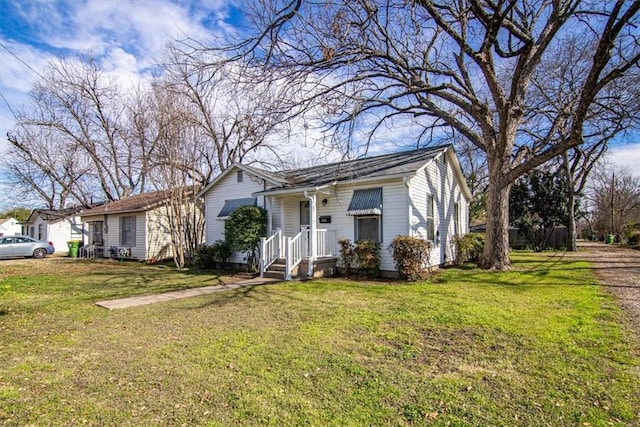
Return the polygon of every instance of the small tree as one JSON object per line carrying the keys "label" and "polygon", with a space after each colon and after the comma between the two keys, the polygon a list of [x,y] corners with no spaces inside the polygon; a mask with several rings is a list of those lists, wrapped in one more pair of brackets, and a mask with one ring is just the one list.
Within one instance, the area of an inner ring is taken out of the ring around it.
{"label": "small tree", "polygon": [[550,172],[535,171],[518,180],[511,190],[509,214],[510,222],[519,229],[521,234],[526,238],[536,252],[542,251],[547,248],[548,241],[555,227],[559,225],[566,225],[568,220],[567,203],[568,188],[565,177],[562,173],[557,174]]}
{"label": "small tree", "polygon": [[267,211],[257,206],[241,206],[234,211],[225,222],[225,240],[233,250],[239,251],[247,253],[247,265],[249,271],[257,271],[257,261],[256,253],[260,242],[260,238],[266,236],[267,232]]}

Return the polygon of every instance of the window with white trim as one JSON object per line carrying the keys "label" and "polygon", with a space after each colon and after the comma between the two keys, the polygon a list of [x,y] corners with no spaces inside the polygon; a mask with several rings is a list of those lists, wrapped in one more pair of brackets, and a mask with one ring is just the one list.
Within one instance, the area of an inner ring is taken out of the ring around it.
{"label": "window with white trim", "polygon": [[455,202],[454,207],[454,235],[459,235],[460,233],[460,213],[459,204]]}
{"label": "window with white trim", "polygon": [[427,235],[427,240],[435,241],[435,229],[434,206],[434,199],[432,195],[427,195],[426,203],[427,203],[426,209]]}
{"label": "window with white trim", "polygon": [[136,238],[136,216],[121,216],[120,219],[120,246],[135,246]]}

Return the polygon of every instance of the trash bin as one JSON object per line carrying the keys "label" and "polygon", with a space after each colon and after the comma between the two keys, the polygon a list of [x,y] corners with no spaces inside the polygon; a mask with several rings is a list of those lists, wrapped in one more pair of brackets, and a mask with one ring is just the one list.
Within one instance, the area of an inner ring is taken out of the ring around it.
{"label": "trash bin", "polygon": [[68,244],[69,252],[69,256],[72,258],[76,258],[78,257],[79,249],[81,242],[79,241],[69,241]]}
{"label": "trash bin", "polygon": [[607,237],[607,242],[605,243],[612,244],[614,243],[614,236],[613,234],[609,234]]}

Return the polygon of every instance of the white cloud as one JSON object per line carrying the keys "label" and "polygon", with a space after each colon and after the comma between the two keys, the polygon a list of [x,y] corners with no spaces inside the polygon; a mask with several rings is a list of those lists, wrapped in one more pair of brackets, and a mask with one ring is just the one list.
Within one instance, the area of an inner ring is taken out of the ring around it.
{"label": "white cloud", "polygon": [[0,63],[2,63],[2,67],[0,67],[0,86],[3,90],[12,90],[24,93],[29,91],[38,78],[37,74],[52,57],[50,54],[43,52],[32,47],[9,40],[4,39],[0,39],[0,41],[4,47],[0,48]]}
{"label": "white cloud", "polygon": [[640,177],[640,142],[626,145],[617,145],[609,148],[606,155],[606,159],[610,162],[620,167],[625,167],[634,175]]}

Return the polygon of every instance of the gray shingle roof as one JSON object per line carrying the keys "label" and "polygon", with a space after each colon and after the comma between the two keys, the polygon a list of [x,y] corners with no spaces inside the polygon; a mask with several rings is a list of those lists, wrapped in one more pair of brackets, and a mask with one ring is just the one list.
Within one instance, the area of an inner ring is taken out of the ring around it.
{"label": "gray shingle roof", "polygon": [[54,222],[65,218],[71,216],[78,214],[83,210],[83,206],[76,206],[72,207],[58,210],[50,209],[34,209],[31,213],[29,217],[24,223],[30,223],[34,222],[34,215],[39,215],[41,219],[45,221]]}
{"label": "gray shingle roof", "polygon": [[414,172],[424,165],[427,161],[444,152],[451,144],[446,144],[428,148],[369,157],[317,166],[283,171],[277,174],[270,172],[274,177],[278,177],[282,184],[282,188],[294,188],[317,187],[337,182],[368,178],[398,175]]}

